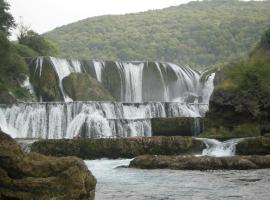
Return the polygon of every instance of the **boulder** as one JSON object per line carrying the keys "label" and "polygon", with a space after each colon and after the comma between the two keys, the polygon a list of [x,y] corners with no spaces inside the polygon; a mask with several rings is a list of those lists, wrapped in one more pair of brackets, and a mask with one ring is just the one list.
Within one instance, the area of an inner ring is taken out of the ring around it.
{"label": "boulder", "polygon": [[63,79],[63,86],[66,93],[69,97],[70,97],[75,101],[113,101],[114,99],[107,90],[103,87],[101,83],[99,83],[96,79],[92,78],[89,74],[83,73],[71,73],[71,74]]}
{"label": "boulder", "polygon": [[5,88],[1,88],[0,86],[0,103],[3,104],[9,104],[16,103],[17,101],[15,97]]}
{"label": "boulder", "polygon": [[46,155],[61,156],[77,156],[84,159],[97,159],[106,157],[107,158],[132,158],[139,155],[148,154],[174,155],[188,153],[200,153],[205,147],[203,142],[195,139],[191,137],[182,137],[145,137],[123,138],[89,139],[75,139],[53,140],[43,140],[35,142],[31,147],[31,151],[41,153]]}
{"label": "boulder", "polygon": [[1,132],[0,133],[0,199],[53,199],[57,200],[68,199],[87,199],[94,200],[96,180],[81,159],[73,157],[66,157],[60,158],[50,157],[35,153],[31,153],[27,154],[23,152],[17,143],[9,136]]}
{"label": "boulder", "polygon": [[190,155],[178,156],[172,156],[150,155],[143,155],[137,157],[130,162],[129,166],[130,168],[151,169],[162,169],[169,168],[167,169],[186,170],[216,170],[220,169],[239,170],[255,169],[270,168],[270,155],[266,156],[244,156],[222,157],[216,157],[202,156],[198,157]]}
{"label": "boulder", "polygon": [[[62,101],[63,99],[61,92],[59,88],[59,79],[48,57],[45,57],[42,62],[42,67],[38,67],[34,64],[39,62],[38,61],[34,62],[30,62],[29,66],[30,72],[30,81],[32,84],[36,93],[37,97],[42,97],[43,102],[44,101]],[[34,59],[40,59],[38,58],[40,57],[36,58]]]}

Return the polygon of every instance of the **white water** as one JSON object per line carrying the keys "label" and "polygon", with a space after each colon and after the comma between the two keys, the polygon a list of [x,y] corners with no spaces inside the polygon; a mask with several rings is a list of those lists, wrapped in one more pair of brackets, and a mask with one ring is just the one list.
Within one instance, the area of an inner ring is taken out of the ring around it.
{"label": "white water", "polygon": [[145,136],[151,136],[152,134],[151,118],[186,117],[194,117],[194,132],[199,129],[196,117],[198,117],[200,112],[200,106],[203,110],[205,105],[195,105],[197,106],[171,102],[164,103],[160,102],[136,103],[106,102],[71,102],[69,103],[21,103],[10,106],[0,105],[0,112],[1,128],[7,132],[12,133],[14,137],[21,138],[50,138],[48,139],[72,138],[80,135],[84,137],[94,138],[107,137],[122,137]]}
{"label": "white water", "polygon": [[33,85],[31,84],[28,76],[26,76],[24,81],[22,82],[21,87],[22,87],[28,90],[31,96],[36,99],[37,97],[35,92],[34,89]]}
{"label": "white water", "polygon": [[[208,108],[209,99],[213,90],[213,83],[214,75],[200,73],[193,70],[187,66],[178,66],[172,63],[128,62],[80,61],[75,59],[64,59],[52,57],[37,57],[31,61],[31,67],[33,64],[34,74],[33,81],[43,76],[42,71],[47,67],[52,67],[56,74],[59,80],[59,90],[65,103],[52,103],[20,104],[9,106],[1,106],[2,117],[2,127],[19,130],[14,134],[18,137],[43,138],[72,138],[79,135],[92,138],[111,137],[151,136],[152,131],[151,122],[151,118],[186,117],[194,118],[194,134],[200,130],[198,118],[203,117]],[[115,98],[122,102],[79,102],[69,103],[73,100],[64,92],[62,80],[69,75],[72,73],[88,73],[108,88]],[[42,101],[45,97],[36,97]],[[40,94],[37,90],[36,94]]]}
{"label": "white water", "polygon": [[95,71],[97,80],[100,82],[102,82],[102,73],[104,69],[105,64],[104,63],[104,62],[97,61],[93,61]]}
{"label": "white water", "polygon": [[[100,82],[111,92],[115,99],[124,102],[137,102],[160,101],[165,102],[200,103],[208,103],[214,87],[213,82],[215,74],[201,73],[193,70],[187,66],[180,66],[170,63],[160,63],[156,62],[151,64],[148,62],[123,62],[117,61],[113,62],[97,61],[86,62],[73,59],[71,60],[52,57],[39,57],[32,60],[32,65],[35,65],[35,72],[39,72],[39,76],[42,76],[42,72],[44,60],[47,60],[52,66],[59,79],[59,88],[65,102],[72,101],[65,93],[63,89],[62,80],[71,73],[89,73]],[[160,91],[155,90],[156,85],[160,85]],[[115,93],[115,91],[120,89],[121,93]],[[106,82],[101,78],[106,76]],[[143,84],[144,81],[148,81],[148,84]],[[117,74],[111,75],[112,71]],[[146,71],[150,69],[150,73]]]}
{"label": "white water", "polygon": [[196,138],[203,141],[206,146],[206,149],[203,150],[202,155],[205,156],[223,157],[234,156],[235,154],[236,148],[236,144],[243,139],[232,139],[222,142],[219,141],[214,139],[202,138]]}

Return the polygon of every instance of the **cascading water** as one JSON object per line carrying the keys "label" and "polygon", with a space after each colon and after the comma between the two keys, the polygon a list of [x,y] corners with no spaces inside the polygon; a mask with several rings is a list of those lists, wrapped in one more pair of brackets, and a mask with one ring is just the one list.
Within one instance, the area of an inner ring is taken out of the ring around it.
{"label": "cascading water", "polygon": [[[38,57],[32,59],[30,63],[30,81],[37,81],[44,75],[46,81],[46,73],[56,73],[52,76],[58,78],[58,89],[62,98],[63,102],[41,103],[20,103],[12,106],[4,105],[0,106],[0,118],[1,128],[7,131],[13,128],[20,131],[13,131],[15,137],[42,138],[71,138],[79,136],[96,138],[103,137],[151,136],[152,132],[151,121],[152,118],[162,118],[187,117],[194,118],[193,133],[197,134],[200,129],[199,118],[203,117],[208,108],[208,102],[214,87],[213,82],[215,74],[209,72],[201,73],[193,70],[186,66],[178,66],[172,63],[150,62],[130,62],[108,61],[82,61],[74,59],[65,59],[50,57]],[[72,102],[72,99],[65,93],[63,85],[63,79],[72,73],[87,73],[98,80],[111,94],[118,102]],[[39,92],[39,84],[35,84],[35,94],[38,94],[37,100],[46,101],[46,97]]]}
{"label": "cascading water", "polygon": [[[13,136],[19,138],[47,138],[52,139],[67,138],[71,138],[79,136],[92,138],[109,137],[121,137],[144,136],[151,136],[151,118],[158,118],[183,117],[193,117],[197,120],[197,113],[200,113],[200,106],[197,106],[198,111],[195,112],[191,110],[194,109],[193,105],[181,104],[173,102],[161,103],[163,102],[135,103],[107,102],[76,102],[62,103],[21,103],[10,106],[4,105],[0,105],[0,118],[1,128],[8,130],[5,132],[12,132],[11,127],[16,130]],[[202,105],[202,109],[204,109],[204,105]]]}
{"label": "cascading water", "polygon": [[224,157],[233,156],[235,155],[236,147],[237,143],[241,141],[242,140],[241,138],[226,140],[228,141],[221,142],[217,140],[213,139],[201,138],[196,138],[203,141],[206,146],[206,150],[205,148],[202,153],[203,156],[207,156]]}
{"label": "cascading water", "polygon": [[[35,75],[42,76],[43,66],[45,62],[50,64],[59,79],[59,89],[65,102],[72,101],[64,91],[62,83],[63,79],[72,73],[88,73],[93,77],[103,84],[105,88],[109,90],[116,100],[124,102],[148,102],[150,101],[161,102],[203,103],[208,104],[213,88],[213,81],[215,74],[207,72],[201,73],[193,70],[187,66],[180,66],[170,63],[148,62],[136,62],[104,61],[81,61],[73,59],[65,59],[50,57],[38,57],[31,60],[31,65],[35,66]],[[121,92],[114,92],[120,88]]]}

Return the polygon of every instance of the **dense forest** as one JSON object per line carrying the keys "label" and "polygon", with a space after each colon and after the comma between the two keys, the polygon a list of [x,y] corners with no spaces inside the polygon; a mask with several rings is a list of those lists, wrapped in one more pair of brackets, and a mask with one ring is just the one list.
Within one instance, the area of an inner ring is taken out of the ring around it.
{"label": "dense forest", "polygon": [[191,2],[187,4],[168,8],[161,10],[155,10],[134,14],[95,17],[86,19],[69,25],[63,26],[45,34],[46,37],[58,44],[62,51],[62,56],[69,57],[76,57],[90,59],[121,60],[152,60],[173,62],[178,64],[201,65],[206,66],[224,62],[245,53],[253,48],[267,28],[270,20],[270,1],[265,1],[261,2],[255,1],[246,2],[233,0],[214,0],[212,1],[203,1]]}

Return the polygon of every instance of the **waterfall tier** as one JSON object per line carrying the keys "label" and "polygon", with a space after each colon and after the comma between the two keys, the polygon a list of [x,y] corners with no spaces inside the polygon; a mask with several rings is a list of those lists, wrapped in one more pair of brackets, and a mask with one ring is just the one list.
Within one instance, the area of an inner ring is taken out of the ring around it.
{"label": "waterfall tier", "polygon": [[[57,77],[57,85],[61,98],[56,100],[66,101],[67,102],[72,100],[66,93],[63,86],[63,79],[73,73],[86,73],[92,76],[106,88],[117,101],[126,102],[147,102],[151,101],[160,102],[205,103],[208,104],[211,95],[214,87],[213,85],[214,73],[210,73],[209,71],[201,73],[193,70],[187,66],[178,66],[172,63],[156,62],[131,62],[107,61],[66,59],[50,57],[39,57],[31,59],[29,62],[31,74],[30,79],[34,86],[35,94],[39,94],[38,100],[51,101],[46,95],[39,93],[44,83],[38,84],[36,82],[43,78],[46,80],[53,77]],[[90,101],[93,99],[87,99]]]}
{"label": "waterfall tier", "polygon": [[[38,101],[48,103],[21,103],[13,105],[0,105],[0,128],[18,138],[64,138],[85,137],[89,138],[114,137],[152,136],[151,118],[164,118],[187,117],[194,118],[193,131],[195,135],[200,129],[200,123],[196,118],[203,117],[208,108],[209,99],[214,88],[213,81],[215,74],[208,71],[201,73],[193,70],[187,66],[178,66],[171,63],[147,62],[93,61],[47,57],[38,57],[29,60],[30,77],[21,86],[28,89]],[[95,101],[103,98],[90,99],[98,95],[106,97],[108,101]],[[81,99],[77,95],[84,95],[84,101],[72,101]],[[111,99],[117,100],[112,103]]]}
{"label": "waterfall tier", "polygon": [[152,136],[151,119],[156,118],[193,117],[195,124],[197,122],[196,118],[203,116],[208,107],[206,104],[188,104],[173,102],[126,103],[116,102],[75,102],[63,103],[59,102],[57,103],[23,103],[15,104],[10,106],[6,105],[0,105],[0,127],[9,133],[12,132],[14,137],[21,138],[47,138],[52,139],[69,138],[73,138],[77,136],[91,138],[112,137]]}

